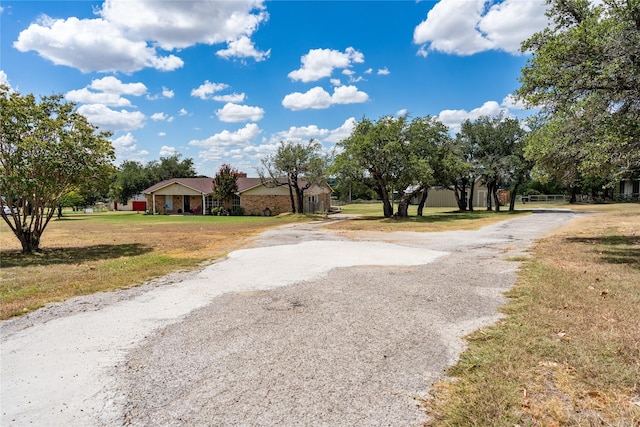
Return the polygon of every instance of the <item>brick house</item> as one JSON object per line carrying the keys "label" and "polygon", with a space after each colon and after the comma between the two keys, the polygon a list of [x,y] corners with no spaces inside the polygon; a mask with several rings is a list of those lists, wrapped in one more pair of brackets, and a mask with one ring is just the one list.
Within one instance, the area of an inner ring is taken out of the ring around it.
{"label": "brick house", "polygon": [[[147,210],[154,213],[171,214],[182,214],[189,213],[199,215],[205,215],[214,207],[218,207],[218,201],[213,198],[213,178],[204,177],[202,178],[173,178],[158,183],[144,190],[147,202]],[[243,207],[245,215],[258,215],[269,216],[291,211],[291,204],[288,186],[266,186],[262,183],[260,178],[248,178],[245,173],[240,173],[237,180],[238,191],[233,198],[225,203],[224,207],[231,211],[237,207]],[[305,191],[304,213],[309,213],[321,211],[328,211],[330,207],[332,190],[326,183],[322,185],[314,185]]]}

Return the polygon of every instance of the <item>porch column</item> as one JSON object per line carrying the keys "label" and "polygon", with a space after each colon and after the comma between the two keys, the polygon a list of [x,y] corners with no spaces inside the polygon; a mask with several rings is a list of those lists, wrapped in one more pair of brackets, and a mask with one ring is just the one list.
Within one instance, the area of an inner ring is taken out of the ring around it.
{"label": "porch column", "polygon": [[204,193],[202,195],[202,202],[201,207],[202,205],[201,211],[201,215],[205,216],[205,203],[206,197]]}
{"label": "porch column", "polygon": [[153,209],[152,213],[154,214],[158,213],[156,211],[156,202],[155,193],[152,193],[152,201]]}

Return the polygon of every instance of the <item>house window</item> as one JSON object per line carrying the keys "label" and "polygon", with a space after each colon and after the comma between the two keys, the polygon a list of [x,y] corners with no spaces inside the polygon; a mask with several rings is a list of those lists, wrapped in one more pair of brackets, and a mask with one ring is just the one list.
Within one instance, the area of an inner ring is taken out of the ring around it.
{"label": "house window", "polygon": [[209,195],[205,197],[205,209],[209,209],[214,207],[218,207],[222,205],[219,201],[213,198],[213,196]]}
{"label": "house window", "polygon": [[242,206],[241,205],[241,200],[239,195],[235,194],[234,193],[233,199],[233,203],[232,207],[234,208]]}

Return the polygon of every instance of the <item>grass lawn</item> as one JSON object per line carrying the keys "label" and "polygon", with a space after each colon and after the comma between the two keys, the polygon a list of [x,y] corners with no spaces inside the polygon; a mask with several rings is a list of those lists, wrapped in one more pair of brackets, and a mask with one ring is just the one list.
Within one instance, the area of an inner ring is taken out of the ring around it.
{"label": "grass lawn", "polygon": [[468,349],[447,373],[452,379],[435,384],[434,399],[424,402],[431,418],[427,426],[640,426],[640,204],[635,204],[578,206],[574,208],[600,212],[576,220],[539,242],[520,272],[517,284],[507,295],[511,301],[502,309],[506,316],[498,324],[473,333],[468,338]]}
{"label": "grass lawn", "polygon": [[21,245],[4,221],[0,221],[0,313],[0,319],[5,319],[34,310],[50,302],[59,301],[75,296],[130,287],[177,270],[191,269],[208,260],[219,258],[246,243],[246,239],[266,229],[310,218],[299,216],[260,217],[174,216],[151,216],[127,212],[111,212],[90,214],[67,212],[63,218],[52,220],[43,234],[41,244],[42,252],[30,255],[21,255]]}

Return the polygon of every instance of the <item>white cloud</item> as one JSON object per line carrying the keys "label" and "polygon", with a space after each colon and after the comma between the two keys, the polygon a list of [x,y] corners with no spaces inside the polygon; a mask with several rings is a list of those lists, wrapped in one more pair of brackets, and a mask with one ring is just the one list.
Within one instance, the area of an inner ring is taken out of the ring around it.
{"label": "white cloud", "polygon": [[213,100],[221,102],[229,102],[236,103],[243,102],[247,96],[243,93],[234,93],[232,94],[213,96]]}
{"label": "white cloud", "polygon": [[58,65],[63,65],[79,69],[83,72],[112,72],[119,71],[129,73],[149,67],[164,71],[171,71],[183,66],[183,61],[174,55],[160,56],[155,48],[148,47],[144,40],[132,40],[127,38],[120,29],[108,21],[101,19],[88,19],[80,20],[74,17],[66,19],[54,19],[44,16],[38,23],[34,23],[20,33],[13,46],[21,52],[36,51],[42,57]]}
{"label": "white cloud", "polygon": [[356,86],[341,86],[335,87],[332,95],[327,92],[322,87],[315,87],[304,93],[296,92],[286,95],[282,102],[283,106],[291,110],[316,109],[323,109],[328,108],[332,105],[337,104],[349,104],[366,102],[369,98],[366,93],[358,90]]}
{"label": "white cloud", "polygon": [[257,62],[265,61],[270,55],[270,48],[267,52],[257,51],[253,43],[247,36],[243,36],[238,39],[228,43],[228,48],[216,52],[217,55],[223,58],[228,59],[233,57],[238,58],[252,58]]}
{"label": "white cloud", "polygon": [[231,54],[260,56],[258,51],[251,52],[240,48],[252,42],[246,41],[268,17],[262,0],[202,1],[109,0],[105,0],[101,9],[94,10],[99,17],[95,19],[79,19],[73,16],[66,19],[55,19],[44,16],[20,33],[14,47],[23,52],[35,51],[44,58],[56,64],[70,66],[85,72],[97,71],[101,72],[118,71],[129,73],[148,68],[169,71],[182,67],[184,61],[172,54],[164,54],[159,52],[185,48],[201,43],[210,45],[232,41],[241,41],[242,46],[229,48]]}
{"label": "white cloud", "polygon": [[199,43],[211,45],[237,39],[243,36],[249,36],[255,32],[260,24],[266,21],[268,17],[261,0],[207,1],[166,1],[160,2],[156,0],[106,0],[99,14],[104,18],[122,28],[126,28],[128,33],[133,37],[156,42],[160,48],[167,50],[182,49]]}
{"label": "white cloud", "polygon": [[334,78],[330,79],[331,86],[341,86],[342,84],[340,79],[336,79]]}
{"label": "white cloud", "polygon": [[166,98],[170,99],[174,97],[174,91],[169,89],[165,87],[163,87],[162,92],[162,96]]}
{"label": "white cloud", "polygon": [[470,111],[462,110],[442,110],[438,116],[439,120],[453,130],[455,132],[459,132],[461,123],[465,120],[468,119],[472,121],[482,116],[486,116],[495,117],[499,115],[508,113],[508,109],[501,107],[496,101],[487,101],[481,106]]}
{"label": "white cloud", "polygon": [[396,116],[399,117],[403,117],[407,115],[408,114],[408,110],[406,109],[401,109],[396,112]]}
{"label": "white cloud", "polygon": [[377,73],[379,75],[389,75],[390,73],[390,72],[387,67],[385,67],[383,68],[378,70]]}
{"label": "white cloud", "polygon": [[112,76],[107,76],[100,79],[94,79],[89,86],[92,89],[108,93],[120,94],[137,96],[141,96],[147,92],[147,87],[142,83],[124,83],[117,78]]}
{"label": "white cloud", "polygon": [[373,69],[371,68],[368,69],[363,73],[367,74],[371,74],[373,73]]}
{"label": "white cloud", "polygon": [[182,108],[179,111],[179,115],[182,116],[184,116],[188,114],[188,111],[186,109]]}
{"label": "white cloud", "polygon": [[65,94],[65,98],[71,102],[93,104],[103,104],[108,106],[125,107],[129,107],[132,105],[129,100],[118,95],[119,94],[102,92],[100,93],[92,92],[86,88],[76,90],[71,90]]}
{"label": "white cloud", "polygon": [[167,135],[166,134],[165,132],[159,132],[158,135],[159,137],[163,137]]}
{"label": "white cloud", "polygon": [[228,155],[232,152],[240,152],[251,145],[252,140],[258,137],[261,131],[257,124],[253,123],[249,123],[244,127],[234,132],[225,130],[206,139],[202,140],[193,140],[188,143],[191,145],[206,148],[199,153],[199,157],[207,161],[217,161]]}
{"label": "white cloud", "polygon": [[159,151],[159,155],[162,157],[169,157],[174,155],[178,153],[177,149],[175,147],[163,145]]}
{"label": "white cloud", "polygon": [[191,91],[191,96],[200,98],[204,100],[210,99],[213,94],[220,91],[228,88],[229,86],[223,83],[212,83],[207,80],[197,88]]}
{"label": "white cloud", "polygon": [[508,94],[503,100],[501,104],[504,107],[513,110],[524,110],[527,108],[523,100],[518,99],[512,94]]}
{"label": "white cloud", "polygon": [[168,119],[169,118],[165,113],[161,112],[157,113],[155,113],[150,116],[151,119],[155,121],[163,121]]}
{"label": "white cloud", "polygon": [[0,70],[0,85],[4,85],[8,87],[9,91],[13,91],[13,89],[9,82],[7,74],[2,70]]}
{"label": "white cloud", "polygon": [[302,56],[301,61],[302,65],[300,69],[292,71],[287,76],[293,80],[298,80],[304,82],[316,81],[326,77],[330,77],[334,69],[338,68],[343,69],[349,68],[354,63],[360,63],[364,62],[364,55],[360,52],[349,46],[344,52],[330,49],[311,49],[306,55]]}
{"label": "white cloud", "polygon": [[536,32],[542,30],[547,24],[545,13],[547,7],[545,0],[505,0],[499,4],[488,0],[441,0],[429,12],[426,19],[414,29],[414,43],[421,45],[418,54],[426,57],[429,51],[435,51],[460,55],[469,55],[488,50],[501,50],[514,54],[519,54],[520,43]]}
{"label": "white cloud", "polygon": [[316,126],[318,125],[310,125],[308,126],[297,127],[293,126],[288,129],[289,130],[278,132],[272,136],[271,141],[275,143],[286,140],[291,141],[307,141],[310,139],[321,139],[329,135],[329,129],[321,129]]}
{"label": "white cloud", "polygon": [[134,136],[129,132],[111,141],[114,148],[116,152],[126,152],[131,153],[135,152],[137,148],[136,144],[136,140]]}
{"label": "white cloud", "polygon": [[146,150],[138,150],[135,137],[129,132],[115,139],[111,140],[113,146],[115,150],[116,157],[119,162],[126,160],[141,160],[142,157],[147,155],[150,153]]}
{"label": "white cloud", "polygon": [[357,123],[355,117],[350,117],[339,127],[330,131],[330,134],[323,140],[333,143],[337,143],[345,139],[350,136]]}
{"label": "white cloud", "polygon": [[77,111],[86,117],[90,122],[104,130],[118,131],[133,130],[143,127],[144,118],[144,114],[140,112],[130,112],[125,110],[117,111],[109,109],[107,106],[100,104],[87,104],[79,107]]}
{"label": "white cloud", "polygon": [[219,120],[223,122],[234,122],[257,121],[261,120],[265,114],[263,108],[244,105],[240,105],[232,103],[227,103],[222,108],[217,110],[216,114]]}

